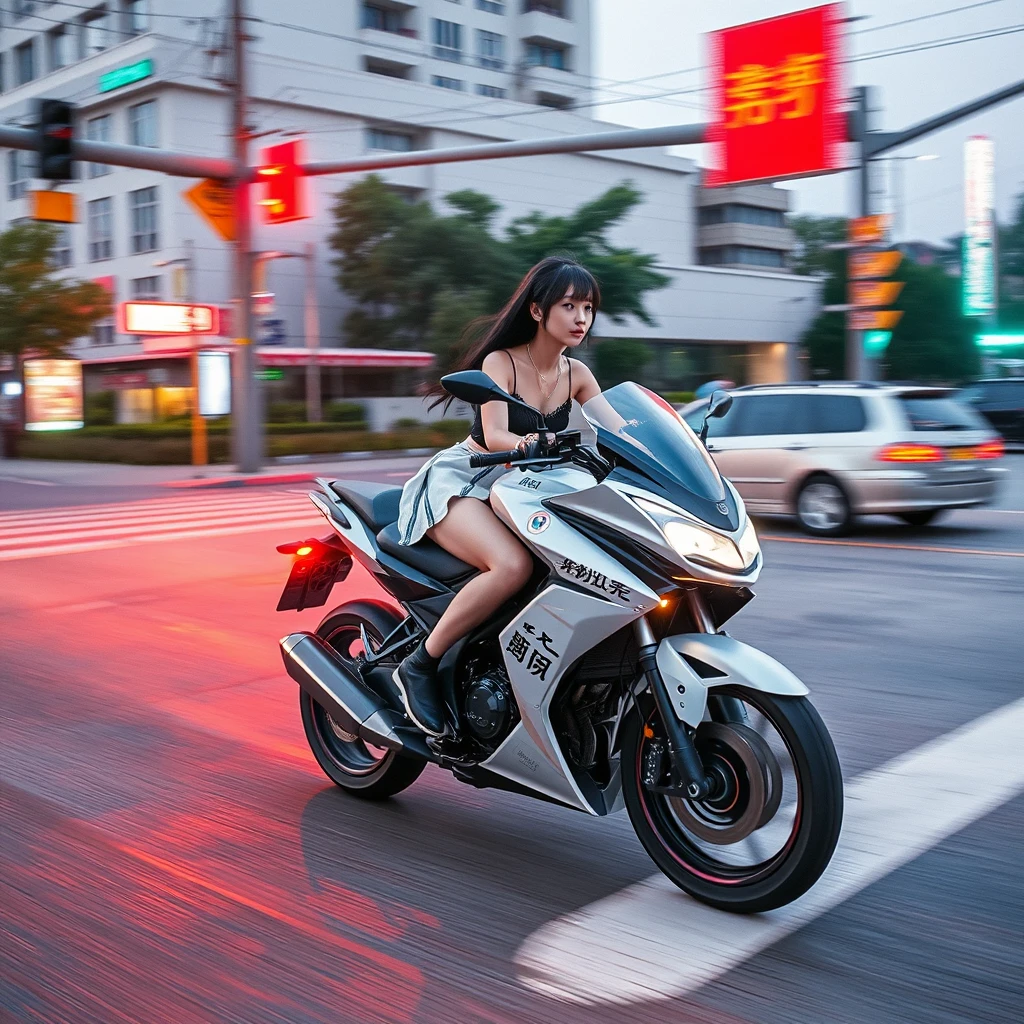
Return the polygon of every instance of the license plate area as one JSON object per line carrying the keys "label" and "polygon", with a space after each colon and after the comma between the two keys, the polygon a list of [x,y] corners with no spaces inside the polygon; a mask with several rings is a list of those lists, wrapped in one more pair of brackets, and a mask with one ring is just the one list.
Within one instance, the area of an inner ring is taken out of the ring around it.
{"label": "license plate area", "polygon": [[975,447],[964,447],[952,448],[947,451],[948,458],[953,461],[973,461],[976,457]]}
{"label": "license plate area", "polygon": [[347,577],[354,563],[349,553],[329,544],[309,542],[315,548],[311,553],[295,558],[277,607],[277,611],[293,610],[301,611],[307,608],[325,605],[334,585]]}

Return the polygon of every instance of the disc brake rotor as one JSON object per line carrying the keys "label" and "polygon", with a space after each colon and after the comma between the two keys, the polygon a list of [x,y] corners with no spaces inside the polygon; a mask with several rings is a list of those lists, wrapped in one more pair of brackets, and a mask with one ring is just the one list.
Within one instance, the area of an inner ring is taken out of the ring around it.
{"label": "disc brake rotor", "polygon": [[670,805],[683,826],[699,839],[721,847],[738,843],[768,822],[778,810],[782,794],[781,769],[768,744],[749,727],[738,723],[703,722],[698,726],[695,741],[706,771],[718,780],[713,796],[701,801],[693,801],[676,797],[669,798]]}

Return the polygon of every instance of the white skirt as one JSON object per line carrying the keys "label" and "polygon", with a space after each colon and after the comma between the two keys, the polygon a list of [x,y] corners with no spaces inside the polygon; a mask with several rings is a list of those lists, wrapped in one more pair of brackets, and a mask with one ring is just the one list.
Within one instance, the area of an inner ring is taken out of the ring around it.
{"label": "white skirt", "polygon": [[470,467],[470,456],[478,453],[467,440],[439,452],[426,463],[404,486],[400,504],[398,527],[402,545],[412,545],[422,539],[428,529],[440,522],[447,513],[450,500],[460,497],[473,497],[487,502],[492,484],[507,471],[503,464],[477,469]]}

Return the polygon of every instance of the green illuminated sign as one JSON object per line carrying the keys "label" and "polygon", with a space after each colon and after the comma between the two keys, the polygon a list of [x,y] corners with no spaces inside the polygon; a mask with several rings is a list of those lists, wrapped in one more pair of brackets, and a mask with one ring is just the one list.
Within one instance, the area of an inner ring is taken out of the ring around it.
{"label": "green illuminated sign", "polygon": [[255,377],[262,381],[278,381],[283,379],[283,370],[279,368],[269,368],[256,371]]}
{"label": "green illuminated sign", "polygon": [[879,355],[887,349],[890,343],[892,336],[892,331],[877,330],[865,331],[864,338],[864,348],[867,354],[872,355]]}
{"label": "green illuminated sign", "polygon": [[136,63],[115,69],[102,75],[99,81],[98,92],[104,93],[118,89],[145,79],[153,75],[154,71],[153,59],[147,58]]}
{"label": "green illuminated sign", "polygon": [[998,348],[1024,346],[1024,334],[1011,334],[988,334],[978,335],[975,340],[977,345],[982,348]]}

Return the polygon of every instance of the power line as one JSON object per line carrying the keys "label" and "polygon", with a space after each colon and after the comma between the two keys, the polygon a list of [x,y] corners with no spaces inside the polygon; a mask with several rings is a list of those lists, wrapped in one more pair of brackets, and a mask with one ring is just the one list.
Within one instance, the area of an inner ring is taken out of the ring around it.
{"label": "power line", "polygon": [[869,26],[851,33],[851,35],[861,35],[873,32],[957,13],[1004,2],[1004,0],[980,0],[980,2],[934,12],[895,22],[874,26]]}

